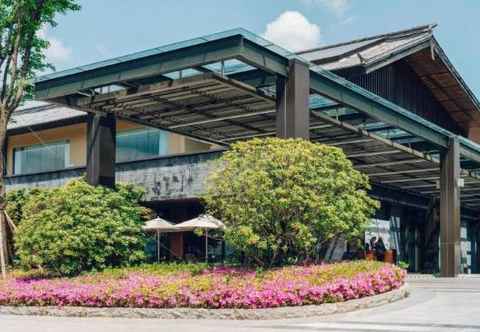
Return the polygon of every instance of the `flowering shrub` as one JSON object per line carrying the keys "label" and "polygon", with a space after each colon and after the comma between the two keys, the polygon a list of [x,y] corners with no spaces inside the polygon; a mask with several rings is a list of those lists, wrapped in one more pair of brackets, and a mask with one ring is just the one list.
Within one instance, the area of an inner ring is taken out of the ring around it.
{"label": "flowering shrub", "polygon": [[358,262],[327,265],[294,266],[258,272],[252,270],[232,268],[212,268],[194,275],[187,269],[183,271],[178,269],[140,270],[129,269],[124,275],[110,272],[86,275],[70,279],[33,279],[13,278],[0,283],[0,305],[10,305],[116,307],[170,308],[179,307],[206,308],[268,308],[284,306],[293,306],[345,301],[386,292],[399,287],[404,283],[405,271],[396,267],[376,262]]}

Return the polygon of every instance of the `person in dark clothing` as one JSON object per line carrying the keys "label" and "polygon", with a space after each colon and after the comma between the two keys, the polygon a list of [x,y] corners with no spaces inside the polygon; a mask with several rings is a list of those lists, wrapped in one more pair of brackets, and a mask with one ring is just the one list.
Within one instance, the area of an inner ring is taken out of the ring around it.
{"label": "person in dark clothing", "polygon": [[379,237],[375,244],[375,251],[376,257],[378,261],[384,261],[385,254],[386,248],[384,243],[382,237]]}
{"label": "person in dark clothing", "polygon": [[365,243],[364,247],[364,251],[366,252],[370,251],[370,244],[369,243]]}
{"label": "person in dark clothing", "polygon": [[370,250],[373,250],[371,251],[375,250],[375,248],[377,239],[375,236],[371,238],[370,241]]}

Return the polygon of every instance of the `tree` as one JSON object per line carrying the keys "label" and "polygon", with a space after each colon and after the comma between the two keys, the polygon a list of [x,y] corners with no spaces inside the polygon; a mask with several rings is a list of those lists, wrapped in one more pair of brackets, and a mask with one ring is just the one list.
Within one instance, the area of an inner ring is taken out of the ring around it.
{"label": "tree", "polygon": [[226,241],[252,261],[261,265],[279,265],[295,259],[309,259],[323,246],[339,235],[349,238],[360,236],[368,222],[378,203],[367,195],[369,182],[366,176],[355,170],[341,149],[300,139],[287,139],[269,138],[263,140],[259,139],[233,144],[220,160],[218,167],[208,178],[206,193],[204,197],[208,211],[223,220],[227,226],[225,233]]}
{"label": "tree", "polygon": [[7,130],[7,126],[13,112],[20,104],[25,96],[32,94],[33,80],[36,73],[52,67],[46,60],[44,52],[50,44],[39,35],[40,30],[46,26],[56,26],[55,17],[59,14],[63,14],[69,11],[80,9],[75,0],[0,0],[0,159],[0,257],[3,277],[5,277],[5,259],[7,246],[5,233],[6,225],[4,210],[6,205],[4,180],[5,160],[4,154]]}

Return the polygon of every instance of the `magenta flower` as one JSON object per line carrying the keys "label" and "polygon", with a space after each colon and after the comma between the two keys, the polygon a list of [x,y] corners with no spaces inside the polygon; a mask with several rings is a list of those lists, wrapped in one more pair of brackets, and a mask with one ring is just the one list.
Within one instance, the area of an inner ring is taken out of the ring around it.
{"label": "magenta flower", "polygon": [[41,279],[37,280],[11,279],[0,283],[0,305],[48,306],[124,307],[165,308],[181,307],[204,308],[269,308],[285,306],[293,306],[345,301],[382,293],[401,287],[404,283],[406,272],[394,266],[368,262],[356,262],[326,265],[294,266],[275,269],[259,274],[252,270],[222,267],[206,270],[197,275],[184,272],[163,275],[141,271],[128,272],[121,278],[116,278],[106,275],[91,276],[68,279]]}

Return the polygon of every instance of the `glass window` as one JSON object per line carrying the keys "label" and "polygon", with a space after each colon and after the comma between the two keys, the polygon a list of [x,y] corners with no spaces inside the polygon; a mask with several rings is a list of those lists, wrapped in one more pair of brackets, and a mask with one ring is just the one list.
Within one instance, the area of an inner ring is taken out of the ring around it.
{"label": "glass window", "polygon": [[168,154],[168,149],[167,132],[157,129],[150,128],[146,129],[133,130],[117,133],[116,144],[116,161],[119,162],[137,160],[155,157],[161,155]]}
{"label": "glass window", "polygon": [[65,169],[70,163],[70,145],[68,141],[59,142],[37,145],[28,146],[14,149],[14,174],[18,174],[35,173],[47,171]]}

